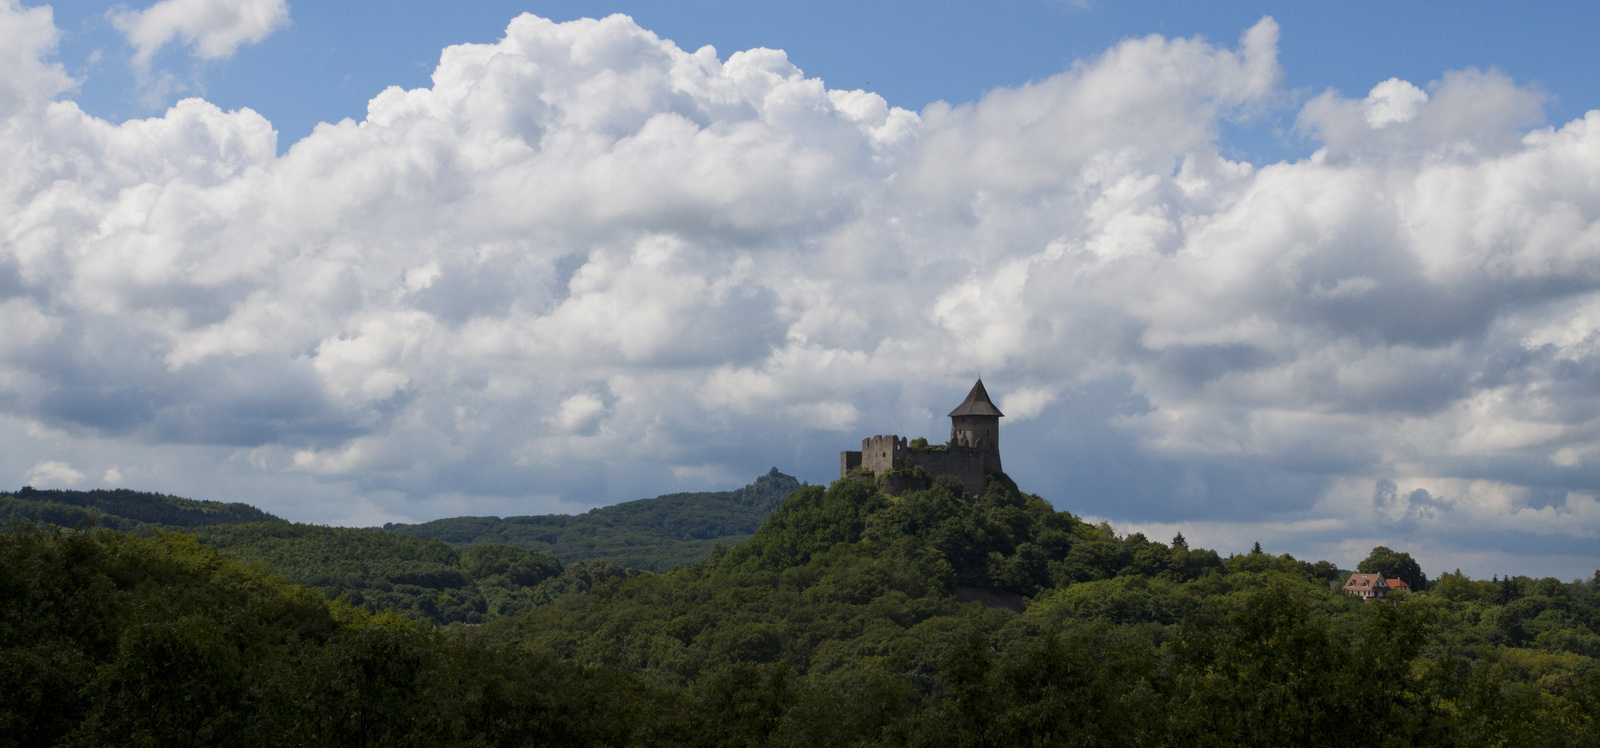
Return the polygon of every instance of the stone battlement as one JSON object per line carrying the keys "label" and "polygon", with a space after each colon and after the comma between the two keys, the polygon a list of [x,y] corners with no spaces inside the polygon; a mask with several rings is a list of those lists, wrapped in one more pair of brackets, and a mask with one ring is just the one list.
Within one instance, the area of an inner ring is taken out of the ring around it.
{"label": "stone battlement", "polygon": [[908,442],[906,438],[890,435],[879,435],[863,439],[861,465],[877,475],[904,467],[904,460],[908,450]]}
{"label": "stone battlement", "polygon": [[919,466],[932,477],[947,476],[960,480],[968,494],[981,494],[986,488],[989,474],[1001,472],[998,419],[1004,415],[992,404],[980,379],[963,403],[951,412],[952,428],[950,443],[938,448],[910,448],[906,438],[895,435],[877,435],[863,439],[861,451],[841,452],[841,477],[847,477],[852,470],[860,468],[885,481],[883,488],[891,493],[910,487],[899,471]]}

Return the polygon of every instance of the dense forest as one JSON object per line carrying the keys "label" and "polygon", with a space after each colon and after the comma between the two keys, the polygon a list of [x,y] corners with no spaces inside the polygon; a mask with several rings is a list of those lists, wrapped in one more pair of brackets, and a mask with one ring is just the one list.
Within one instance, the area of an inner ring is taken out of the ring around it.
{"label": "dense forest", "polygon": [[580,561],[565,565],[549,554],[502,544],[477,544],[459,550],[439,540],[403,536],[372,529],[338,528],[286,523],[251,523],[195,528],[191,533],[201,541],[295,584],[314,588],[329,598],[373,612],[389,611],[436,623],[479,623],[497,616],[525,612],[565,594],[585,590],[611,577],[637,575],[644,572],[603,561]]}
{"label": "dense forest", "polygon": [[774,469],[747,486],[733,491],[671,494],[597,509],[584,514],[513,517],[457,517],[418,525],[390,524],[384,530],[292,524],[245,504],[227,504],[125,490],[72,491],[23,489],[14,494],[0,494],[0,520],[22,520],[72,527],[88,522],[103,528],[149,533],[161,529],[182,529],[230,556],[369,612],[389,611],[436,623],[480,623],[498,616],[527,611],[558,596],[584,590],[612,577],[666,570],[704,560],[721,544],[741,543],[801,482]]}
{"label": "dense forest", "polygon": [[122,530],[134,530],[158,528],[187,528],[245,522],[285,522],[279,518],[246,504],[194,500],[174,496],[121,489],[82,491],[58,490],[37,490],[31,487],[25,487],[14,493],[0,493],[0,521],[30,521],[70,527],[89,521],[101,527]]}
{"label": "dense forest", "polygon": [[[977,500],[943,478],[929,489],[887,497],[868,479],[800,488],[748,540],[666,573],[625,572],[562,589],[551,585],[576,566],[522,547],[482,544],[463,548],[393,535],[362,552],[424,575],[455,568],[465,583],[530,594],[525,606],[484,617],[484,625],[436,625],[415,612],[370,611],[284,581],[274,565],[319,574],[330,591],[344,575],[374,573],[333,564],[320,570],[313,552],[333,542],[310,531],[285,532],[276,552],[266,524],[143,533],[19,524],[0,537],[0,740],[15,744],[523,745],[538,742],[604,745],[1479,745],[1600,746],[1600,576],[1576,581],[1515,577],[1476,581],[1451,572],[1430,581],[1416,568],[1419,592],[1367,604],[1333,589],[1342,575],[1333,565],[1260,552],[1229,556],[1087,524],[1000,478]],[[1362,565],[1389,573],[1415,564],[1403,551],[1380,548]],[[228,554],[254,547],[252,564]]]}
{"label": "dense forest", "polygon": [[517,546],[551,554],[564,562],[600,560],[623,566],[650,571],[663,571],[700,561],[718,544],[731,545],[745,541],[784,499],[803,486],[799,481],[774,469],[751,484],[733,491],[671,494],[598,508],[580,515],[550,515],[507,517],[456,517],[418,524],[385,524],[384,529],[394,533],[441,540],[456,545],[492,543]]}

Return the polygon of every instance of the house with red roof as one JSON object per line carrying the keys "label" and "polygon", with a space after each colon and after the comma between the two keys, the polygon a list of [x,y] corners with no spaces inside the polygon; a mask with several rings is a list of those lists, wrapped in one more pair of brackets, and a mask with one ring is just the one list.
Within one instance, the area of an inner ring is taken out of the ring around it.
{"label": "house with red roof", "polygon": [[1371,574],[1355,573],[1350,575],[1342,589],[1345,593],[1360,597],[1365,600],[1386,599],[1392,588],[1388,582],[1381,574]]}

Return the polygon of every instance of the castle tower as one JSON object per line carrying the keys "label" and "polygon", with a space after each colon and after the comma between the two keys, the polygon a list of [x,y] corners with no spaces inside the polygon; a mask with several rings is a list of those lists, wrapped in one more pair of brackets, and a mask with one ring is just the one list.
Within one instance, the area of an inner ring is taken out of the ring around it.
{"label": "castle tower", "polygon": [[991,401],[980,378],[961,404],[948,415],[952,420],[950,446],[999,451],[999,419],[1004,415]]}
{"label": "castle tower", "polygon": [[[912,447],[905,438],[897,435],[880,435],[863,439],[861,451],[841,452],[841,478],[851,478],[858,469],[875,478],[884,492],[897,495],[903,490],[929,488],[929,478],[948,477],[957,479],[968,496],[976,498],[985,493],[991,475],[1002,473],[999,445],[999,420],[1003,415],[990,399],[980,378],[964,400],[949,416],[953,420],[949,445]],[[918,477],[918,470],[926,474]]]}

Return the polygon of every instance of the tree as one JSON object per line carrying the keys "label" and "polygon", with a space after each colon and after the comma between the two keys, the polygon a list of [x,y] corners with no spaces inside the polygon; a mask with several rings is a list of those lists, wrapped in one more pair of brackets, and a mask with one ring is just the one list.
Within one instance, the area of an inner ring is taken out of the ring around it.
{"label": "tree", "polygon": [[1251,554],[1258,555],[1264,553],[1261,545],[1258,541],[1253,544]]}
{"label": "tree", "polygon": [[1337,582],[1340,578],[1340,572],[1336,565],[1328,561],[1322,560],[1310,565],[1310,577],[1331,582]]}
{"label": "tree", "polygon": [[1377,546],[1357,567],[1357,572],[1381,574],[1385,579],[1400,578],[1415,591],[1420,591],[1426,588],[1428,581],[1420,566],[1408,553],[1398,552],[1384,546]]}

